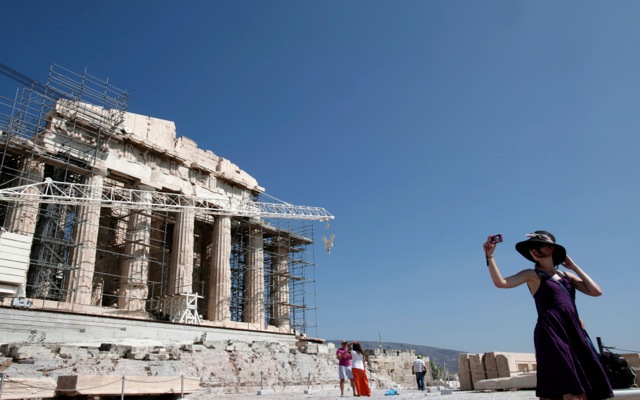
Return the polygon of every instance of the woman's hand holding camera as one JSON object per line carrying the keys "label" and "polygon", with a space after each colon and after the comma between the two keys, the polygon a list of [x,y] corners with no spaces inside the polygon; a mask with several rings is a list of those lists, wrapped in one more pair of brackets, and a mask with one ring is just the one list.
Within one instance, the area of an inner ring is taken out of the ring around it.
{"label": "woman's hand holding camera", "polygon": [[487,240],[483,245],[486,257],[489,258],[493,257],[493,253],[498,243],[502,242],[502,235],[491,235],[489,236],[488,236]]}

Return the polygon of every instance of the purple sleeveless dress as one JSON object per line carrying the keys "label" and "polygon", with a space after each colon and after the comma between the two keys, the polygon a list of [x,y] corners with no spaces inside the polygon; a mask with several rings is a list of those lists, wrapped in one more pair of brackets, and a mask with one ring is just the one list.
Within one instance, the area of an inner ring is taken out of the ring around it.
{"label": "purple sleeveless dress", "polygon": [[582,326],[575,304],[575,289],[571,281],[565,276],[557,281],[540,271],[536,270],[541,279],[540,286],[534,297],[538,314],[538,318],[534,333],[534,340],[537,364],[537,381],[536,396],[548,398],[562,398],[563,393],[578,395],[586,393],[588,400],[595,400],[613,397],[612,389],[596,353]]}

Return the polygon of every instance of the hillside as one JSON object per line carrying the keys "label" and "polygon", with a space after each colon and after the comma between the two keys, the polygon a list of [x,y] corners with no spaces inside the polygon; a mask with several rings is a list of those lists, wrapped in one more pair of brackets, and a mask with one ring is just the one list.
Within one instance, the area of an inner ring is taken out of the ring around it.
{"label": "hillside", "polygon": [[[457,373],[457,360],[458,356],[462,351],[419,345],[402,343],[386,342],[382,342],[382,348],[388,350],[409,350],[414,349],[415,353],[427,356],[432,361],[436,364],[438,368],[442,368],[445,364],[448,371],[453,373]],[[364,349],[368,349],[379,348],[380,344],[379,342],[369,341],[359,341]],[[335,344],[338,349],[341,345],[341,340],[327,340],[327,341]]]}

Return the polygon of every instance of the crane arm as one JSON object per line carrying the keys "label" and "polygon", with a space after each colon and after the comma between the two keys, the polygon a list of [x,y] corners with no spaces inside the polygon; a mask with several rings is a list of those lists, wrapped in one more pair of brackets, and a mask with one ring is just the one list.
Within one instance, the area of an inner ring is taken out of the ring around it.
{"label": "crane arm", "polygon": [[43,95],[47,95],[55,99],[64,98],[70,99],[70,96],[48,85],[45,85],[10,67],[4,64],[0,63],[0,74],[5,75],[5,76],[18,82],[27,87],[30,87],[37,92]]}
{"label": "crane arm", "polygon": [[49,177],[42,182],[13,187],[0,189],[0,201],[49,203],[84,206],[117,207],[133,208],[145,210],[174,212],[187,211],[212,215],[223,215],[243,217],[278,218],[325,221],[335,219],[332,215],[322,207],[299,206],[286,203],[274,203],[237,200],[223,195],[202,197],[163,192],[141,190],[113,187],[101,187],[82,184],[52,181]]}

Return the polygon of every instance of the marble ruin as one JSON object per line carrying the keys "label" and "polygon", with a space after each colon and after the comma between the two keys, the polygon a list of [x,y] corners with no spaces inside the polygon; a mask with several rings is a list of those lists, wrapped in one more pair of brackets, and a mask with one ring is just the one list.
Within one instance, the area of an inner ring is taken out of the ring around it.
{"label": "marble ruin", "polygon": [[313,306],[306,269],[313,265],[313,222],[333,219],[327,210],[266,201],[265,191],[252,176],[230,161],[199,147],[193,140],[177,135],[174,122],[125,111],[128,94],[87,74],[77,75],[53,65],[46,85],[32,82],[11,102],[3,98],[0,121],[0,297],[4,297],[3,305],[78,313],[153,320],[226,328],[304,334],[311,325],[306,312]]}
{"label": "marble ruin", "polygon": [[[482,354],[477,354],[461,353],[458,357],[458,376],[461,390],[477,390],[490,389],[482,387],[482,381],[528,376],[533,376],[533,387],[535,387],[535,373],[537,366],[534,353],[519,353],[489,352]],[[527,381],[524,386],[520,386],[520,388],[530,388],[531,382]]]}

